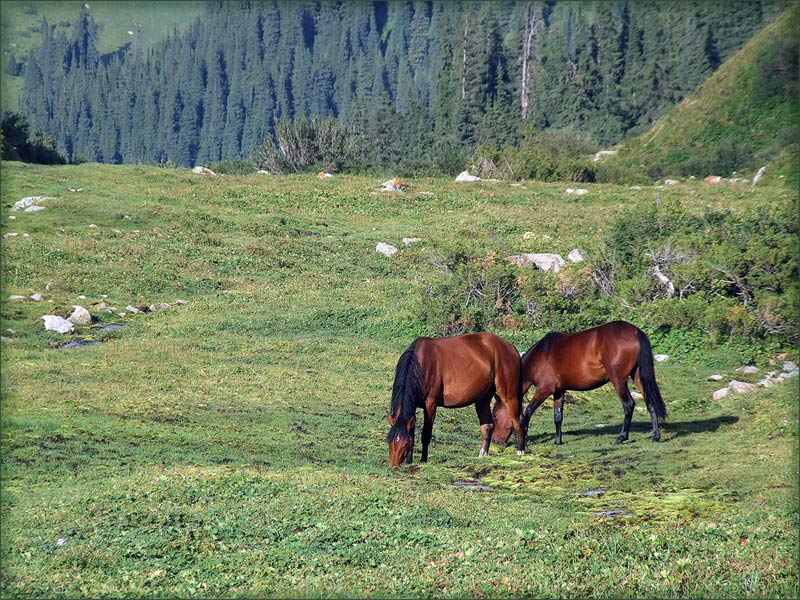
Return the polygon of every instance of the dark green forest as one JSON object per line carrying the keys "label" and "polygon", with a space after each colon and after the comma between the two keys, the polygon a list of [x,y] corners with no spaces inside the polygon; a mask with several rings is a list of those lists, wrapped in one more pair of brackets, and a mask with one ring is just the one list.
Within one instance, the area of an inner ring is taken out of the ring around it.
{"label": "dark green forest", "polygon": [[55,148],[71,162],[206,164],[253,156],[283,123],[327,123],[331,138],[346,137],[350,167],[371,168],[387,165],[436,165],[442,170],[458,169],[477,147],[501,149],[545,130],[578,132],[589,146],[611,145],[642,131],[704,81],[728,57],[790,4],[782,0],[637,2],[621,0],[602,2],[467,2],[402,0],[385,2],[224,2],[214,4],[184,32],[176,31],[157,46],[145,50],[137,39],[117,52],[101,55],[97,48],[97,27],[87,7],[77,15],[69,37],[41,20],[42,44],[24,60],[23,113],[32,131],[54,139]]}

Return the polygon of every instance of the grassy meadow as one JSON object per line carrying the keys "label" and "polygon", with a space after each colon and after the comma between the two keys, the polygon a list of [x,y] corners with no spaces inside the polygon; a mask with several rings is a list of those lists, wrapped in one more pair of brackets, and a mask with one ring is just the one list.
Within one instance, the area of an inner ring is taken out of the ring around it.
{"label": "grassy meadow", "polygon": [[[2,232],[20,235],[2,239],[1,325],[2,345],[2,464],[0,597],[30,597],[798,597],[798,379],[715,401],[710,374],[754,382],[762,377],[772,353],[757,356],[758,376],[736,373],[741,357],[724,350],[699,349],[655,365],[669,413],[660,444],[650,442],[649,417],[639,401],[629,442],[615,447],[623,411],[611,387],[574,395],[564,412],[564,445],[554,446],[551,400],[532,417],[526,456],[493,445],[488,458],[478,459],[479,429],[474,409],[438,411],[428,464],[389,470],[385,422],[397,358],[416,336],[435,334],[418,316],[425,289],[452,248],[467,241],[473,249],[500,257],[525,252],[597,251],[607,224],[633,207],[680,200],[688,211],[715,208],[756,212],[772,205],[796,205],[798,191],[782,186],[707,186],[692,182],[662,189],[590,184],[587,196],[566,196],[564,184],[489,182],[459,184],[443,179],[412,179],[404,193],[378,192],[383,177],[241,176],[209,177],[178,169],[90,164],[50,167],[5,162],[2,166]],[[74,305],[86,306],[98,321],[66,336],[44,331],[42,314],[69,315]],[[494,330],[524,351],[544,332],[509,326]],[[52,196],[40,213],[11,212],[14,201],[32,195]],[[124,307],[163,303],[172,307],[136,315]],[[389,259],[375,252],[378,241],[400,248]],[[8,296],[37,294],[45,300],[10,301]],[[98,344],[60,348],[75,339]],[[92,328],[113,324],[124,325],[108,332]],[[422,238],[406,247],[402,237]],[[636,306],[626,318],[637,324]]]}

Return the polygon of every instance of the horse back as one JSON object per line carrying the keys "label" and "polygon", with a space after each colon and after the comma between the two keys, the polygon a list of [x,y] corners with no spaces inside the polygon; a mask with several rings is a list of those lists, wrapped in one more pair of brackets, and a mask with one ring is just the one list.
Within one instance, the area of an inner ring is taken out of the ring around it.
{"label": "horse back", "polygon": [[519,354],[514,346],[500,337],[488,332],[483,332],[445,338],[420,338],[417,342],[417,356],[426,374],[426,378],[430,386],[430,395],[436,397],[438,404],[448,407],[464,406],[491,397],[498,384],[508,386],[510,381],[514,386],[519,386]]}
{"label": "horse back", "polygon": [[637,336],[638,328],[624,321],[616,321],[575,333],[547,334],[554,336],[548,339],[543,352],[536,357],[538,381],[546,381],[553,389],[588,390],[599,387],[609,381],[609,374],[615,370],[628,375],[635,367],[638,354],[639,344]]}

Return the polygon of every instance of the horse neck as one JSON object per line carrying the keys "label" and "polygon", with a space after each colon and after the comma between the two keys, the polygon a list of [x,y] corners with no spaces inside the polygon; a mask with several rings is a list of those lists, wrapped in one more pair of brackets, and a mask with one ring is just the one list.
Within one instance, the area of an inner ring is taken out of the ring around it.
{"label": "horse neck", "polygon": [[535,345],[527,352],[522,356],[520,367],[520,375],[523,382],[527,381],[535,385],[535,369],[540,351]]}

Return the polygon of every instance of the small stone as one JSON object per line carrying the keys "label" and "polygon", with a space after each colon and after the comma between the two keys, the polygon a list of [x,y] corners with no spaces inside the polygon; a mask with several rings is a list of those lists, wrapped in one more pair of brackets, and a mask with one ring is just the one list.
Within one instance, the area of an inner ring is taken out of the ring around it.
{"label": "small stone", "polygon": [[744,374],[754,374],[756,373],[760,370],[754,366],[750,365],[746,366],[743,366],[736,369],[737,372],[740,372]]}
{"label": "small stone", "polygon": [[20,301],[25,300],[28,298],[26,296],[20,295],[10,295],[8,300],[15,301]]}
{"label": "small stone", "polygon": [[88,310],[81,306],[73,305],[74,310],[72,314],[66,319],[74,324],[83,325],[87,325],[91,323],[92,319],[91,315]]}
{"label": "small stone", "polygon": [[729,387],[730,390],[735,393],[745,393],[754,391],[758,389],[756,385],[749,383],[734,380],[730,382]]}
{"label": "small stone", "polygon": [[398,252],[398,249],[388,244],[381,242],[379,242],[376,247],[376,252],[388,257],[393,255]]}
{"label": "small stone", "polygon": [[727,388],[722,388],[713,392],[712,397],[715,400],[719,400],[725,397],[729,394],[730,390],[726,387]]}
{"label": "small stone", "polygon": [[46,206],[33,205],[24,209],[24,212],[28,213],[32,213],[42,211],[46,209]]}
{"label": "small stone", "polygon": [[43,298],[42,294],[38,293],[37,293],[30,296],[31,299],[38,302],[43,301],[44,298]]}
{"label": "small stone", "polygon": [[584,261],[587,257],[587,253],[583,250],[579,249],[572,249],[567,256],[567,257],[571,262],[575,263]]}
{"label": "small stone", "polygon": [[54,331],[61,334],[72,333],[74,330],[74,325],[69,321],[59,316],[53,315],[45,315],[40,318],[44,320],[45,329],[49,331]]}
{"label": "small stone", "polygon": [[7,344],[13,344],[15,341],[11,338],[3,336],[0,336],[0,343]]}
{"label": "small stone", "polygon": [[405,245],[409,245],[416,242],[421,241],[421,238],[415,237],[406,237],[402,239],[402,240]]}
{"label": "small stone", "polygon": [[719,381],[723,379],[723,376],[718,374],[713,374],[706,378],[710,381]]}
{"label": "small stone", "polygon": [[662,354],[657,354],[655,355],[654,356],[654,360],[657,362],[663,362],[669,359],[668,355]]}

